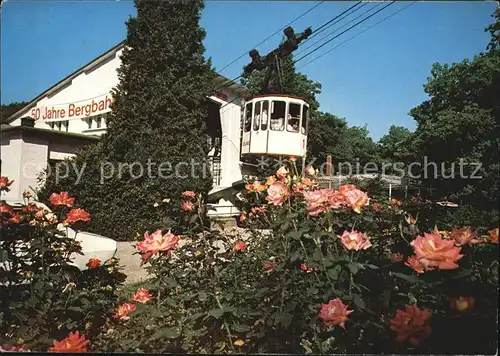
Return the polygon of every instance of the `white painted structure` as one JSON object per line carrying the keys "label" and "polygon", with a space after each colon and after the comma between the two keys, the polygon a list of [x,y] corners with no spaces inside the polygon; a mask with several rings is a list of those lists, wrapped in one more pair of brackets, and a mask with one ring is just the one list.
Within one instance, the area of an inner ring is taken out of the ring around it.
{"label": "white painted structure", "polygon": [[[27,178],[25,170],[26,165],[39,168],[39,172],[48,166],[51,160],[61,160],[74,154],[76,149],[96,139],[106,131],[106,117],[112,102],[111,90],[118,84],[117,70],[121,64],[120,57],[125,44],[120,43],[59,82],[35,98],[22,109],[3,122],[1,132],[1,176],[7,176],[15,181],[10,192],[2,192],[2,199],[15,203],[22,200],[22,192],[30,186],[38,187],[33,171]],[[219,106],[221,133],[217,160],[220,165],[220,173],[209,196],[213,197],[216,210],[210,213],[219,216],[234,216],[240,213],[231,202],[233,194],[232,185],[242,179],[240,163],[240,123],[243,100],[247,95],[245,88],[219,75],[216,80],[216,87],[221,88],[215,95],[210,97],[211,101]],[[22,125],[22,119],[28,117],[35,118],[34,128]],[[214,155],[214,149],[208,155]]]}
{"label": "white painted structure", "polygon": [[246,102],[243,116],[245,120],[243,126],[241,155],[273,155],[277,156],[288,155],[299,157],[305,157],[307,149],[307,133],[309,114],[309,106],[302,98],[286,95],[273,94],[275,95],[258,95],[253,97]]}

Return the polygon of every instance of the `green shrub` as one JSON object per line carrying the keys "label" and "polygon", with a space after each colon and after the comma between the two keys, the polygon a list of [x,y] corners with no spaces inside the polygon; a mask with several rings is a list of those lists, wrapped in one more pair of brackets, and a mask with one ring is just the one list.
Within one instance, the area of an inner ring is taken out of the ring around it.
{"label": "green shrub", "polygon": [[[81,253],[81,247],[61,229],[56,226],[69,217],[67,208],[55,207],[55,214],[48,212],[32,203],[28,203],[20,213],[15,212],[6,203],[2,202],[1,250],[3,254],[0,266],[0,344],[4,349],[25,344],[25,348],[36,351],[45,351],[51,346],[54,340],[62,340],[75,330],[82,333],[90,340],[102,332],[107,319],[112,316],[117,302],[117,287],[124,281],[124,275],[120,273],[115,258],[101,265],[97,259],[92,267],[80,272],[71,262],[72,256]],[[66,224],[71,224],[76,230],[83,222],[66,220]]]}
{"label": "green shrub", "polygon": [[187,230],[182,237],[160,231],[147,235],[137,246],[147,263],[152,280],[150,288],[151,299],[143,304],[136,304],[135,310],[112,326],[113,333],[102,335],[96,342],[100,349],[124,352],[287,353],[491,353],[496,347],[496,323],[498,230],[495,244],[494,235],[483,237],[468,229],[435,232],[431,233],[399,205],[380,201],[368,202],[366,194],[352,185],[342,186],[337,190],[318,190],[298,176],[294,165],[287,171],[280,171],[262,193],[252,192],[260,204],[264,198],[271,204],[259,212],[269,223],[270,230],[268,234],[253,228],[242,235],[221,234],[213,231],[195,233],[200,225],[196,210],[190,213],[193,230]]}

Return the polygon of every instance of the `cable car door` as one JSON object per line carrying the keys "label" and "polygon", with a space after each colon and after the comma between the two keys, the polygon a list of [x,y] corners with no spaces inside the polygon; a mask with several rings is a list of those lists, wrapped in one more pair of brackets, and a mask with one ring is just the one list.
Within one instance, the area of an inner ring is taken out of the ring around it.
{"label": "cable car door", "polygon": [[269,102],[263,100],[255,102],[254,109],[250,142],[250,152],[253,154],[266,154],[267,152],[268,131],[269,121]]}
{"label": "cable car door", "polygon": [[243,111],[242,124],[242,137],[241,152],[242,154],[246,154],[250,153],[250,143],[252,111],[253,106],[252,102],[248,103],[247,103]]}
{"label": "cable car door", "polygon": [[301,132],[300,130],[301,138],[301,145],[300,150],[302,157],[306,155],[307,151],[307,138],[309,119],[309,110],[308,106],[304,105],[302,106],[301,125]]}

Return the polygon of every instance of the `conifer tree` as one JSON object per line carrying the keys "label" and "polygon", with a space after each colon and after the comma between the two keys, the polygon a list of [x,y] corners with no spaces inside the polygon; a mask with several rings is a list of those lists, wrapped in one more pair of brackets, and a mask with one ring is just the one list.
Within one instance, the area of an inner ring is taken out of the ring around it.
{"label": "conifer tree", "polygon": [[[73,193],[92,215],[91,230],[115,238],[130,239],[137,233],[141,234],[146,230],[175,227],[182,214],[179,208],[183,191],[188,190],[207,193],[212,188],[212,181],[206,162],[208,147],[204,128],[208,115],[208,96],[212,94],[214,74],[204,56],[203,40],[206,32],[198,25],[204,1],[198,0],[187,2],[135,0],[137,16],[127,21],[127,36],[119,70],[119,83],[113,92],[114,102],[107,126],[107,132],[96,146],[88,148],[76,157],[75,162],[80,166],[85,165],[84,173],[77,185],[74,175],[56,185],[49,183],[46,190],[60,188]],[[158,207],[153,206],[155,202],[161,203],[163,199],[168,199]]]}

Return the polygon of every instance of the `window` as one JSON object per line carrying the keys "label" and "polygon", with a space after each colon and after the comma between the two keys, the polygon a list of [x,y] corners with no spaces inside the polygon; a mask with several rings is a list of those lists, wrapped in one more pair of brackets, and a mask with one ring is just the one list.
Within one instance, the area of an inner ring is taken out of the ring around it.
{"label": "window", "polygon": [[251,126],[251,122],[252,110],[253,106],[251,102],[246,105],[245,114],[244,131],[246,132],[250,131]]}
{"label": "window", "polygon": [[307,132],[307,126],[309,119],[309,111],[307,106],[305,105],[303,105],[302,110],[302,119],[301,132],[302,134],[306,134]]}
{"label": "window", "polygon": [[284,122],[286,107],[286,103],[283,101],[273,101],[271,105],[271,118],[270,122],[271,130],[278,131],[283,131],[284,129]]}
{"label": "window", "polygon": [[254,131],[258,131],[259,130],[261,114],[260,112],[261,108],[261,102],[257,102],[255,105],[254,119],[253,122],[253,129]]}
{"label": "window", "polygon": [[300,104],[290,103],[289,106],[288,118],[287,123],[287,131],[292,132],[299,132],[300,118]]}
{"label": "window", "polygon": [[107,113],[103,114],[102,114],[91,116],[86,118],[82,118],[83,121],[87,123],[88,129],[98,129],[103,128],[104,125],[105,127],[106,121]]}
{"label": "window", "polygon": [[266,131],[268,127],[268,123],[269,117],[268,118],[269,107],[269,103],[268,101],[264,101],[262,106],[261,123],[261,129],[262,131]]}

